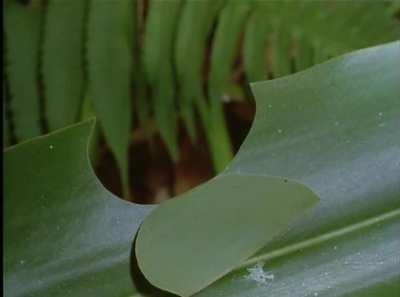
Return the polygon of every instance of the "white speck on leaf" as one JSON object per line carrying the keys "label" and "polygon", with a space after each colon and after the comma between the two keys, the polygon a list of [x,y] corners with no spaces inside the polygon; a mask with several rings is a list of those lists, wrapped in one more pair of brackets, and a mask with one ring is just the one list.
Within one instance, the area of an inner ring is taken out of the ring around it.
{"label": "white speck on leaf", "polygon": [[230,102],[231,101],[231,97],[227,94],[223,94],[222,99],[223,102]]}
{"label": "white speck on leaf", "polygon": [[278,129],[277,131],[280,135],[283,131],[282,129]]}
{"label": "white speck on leaf", "polygon": [[49,148],[51,150],[55,147],[52,145],[50,145]]}
{"label": "white speck on leaf", "polygon": [[21,259],[23,260],[20,260],[20,264],[22,265],[25,264],[25,260]]}
{"label": "white speck on leaf", "polygon": [[246,279],[252,280],[255,281],[260,284],[267,285],[272,281],[274,280],[274,274],[264,271],[263,266],[261,263],[257,263],[256,265],[246,270],[250,273],[246,275]]}
{"label": "white speck on leaf", "polygon": [[383,115],[383,112],[379,112],[378,115],[380,117],[384,116]]}

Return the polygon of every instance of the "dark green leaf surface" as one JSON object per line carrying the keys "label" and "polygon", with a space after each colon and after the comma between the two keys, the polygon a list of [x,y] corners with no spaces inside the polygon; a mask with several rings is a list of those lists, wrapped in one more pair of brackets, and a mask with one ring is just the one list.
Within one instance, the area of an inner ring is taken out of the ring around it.
{"label": "dark green leaf surface", "polygon": [[115,157],[120,170],[125,197],[129,196],[128,175],[128,162],[127,151],[129,145],[132,113],[131,106],[131,98],[132,46],[134,15],[134,1],[113,1],[91,0],[89,9],[88,58],[89,86],[89,95],[109,145]]}
{"label": "dark green leaf surface", "polygon": [[81,124],[17,145],[6,150],[4,157],[5,164],[4,215],[4,274],[5,296],[56,297],[120,296],[125,297],[132,296],[134,290],[130,276],[129,258],[134,235],[139,225],[152,207],[132,204],[121,200],[105,190],[93,173],[88,159],[87,148],[89,135],[94,125],[94,121],[86,121]]}
{"label": "dark green leaf surface", "polygon": [[10,140],[10,129],[9,120],[7,115],[6,102],[6,95],[4,83],[3,84],[3,100],[2,104],[3,110],[3,147],[5,147],[9,145],[11,141]]}
{"label": "dark green leaf surface", "polygon": [[290,231],[272,241],[260,252],[240,265],[237,271],[227,276],[199,294],[199,296],[244,296],[253,297],[296,296],[397,296],[400,291],[400,236],[400,94],[398,85],[400,74],[400,43],[396,42],[363,50],[335,59],[306,71],[284,78],[251,85],[257,101],[257,116],[248,137],[226,173],[249,174],[272,174],[289,177],[310,187],[321,199],[320,203],[299,221],[291,226]]}
{"label": "dark green leaf surface", "polygon": [[45,26],[44,30],[43,59],[42,57],[43,64],[42,71],[44,83],[47,122],[50,130],[55,130],[76,122],[79,117],[79,113],[83,98],[84,78],[83,66],[84,54],[84,28],[85,12],[87,0],[50,0],[47,6]]}
{"label": "dark green leaf surface", "polygon": [[12,110],[15,136],[18,142],[41,134],[40,119],[38,75],[40,40],[40,28],[42,20],[43,10],[43,6],[35,2],[28,5],[22,5],[19,1],[11,0],[3,4],[4,14],[4,22],[6,42],[7,47],[6,52],[6,60],[8,81],[10,96],[10,102],[9,106]]}

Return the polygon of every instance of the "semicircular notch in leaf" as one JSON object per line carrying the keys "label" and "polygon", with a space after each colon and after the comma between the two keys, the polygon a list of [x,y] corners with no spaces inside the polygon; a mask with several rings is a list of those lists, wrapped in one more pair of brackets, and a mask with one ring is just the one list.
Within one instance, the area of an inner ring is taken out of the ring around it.
{"label": "semicircular notch in leaf", "polygon": [[129,257],[134,234],[144,217],[148,214],[152,207],[132,204],[117,198],[103,188],[89,164],[87,142],[94,124],[92,120],[17,145],[6,150],[4,156],[5,166],[4,185],[4,273],[5,295],[9,297],[30,296],[34,297],[97,296],[131,296],[134,291],[130,275]]}

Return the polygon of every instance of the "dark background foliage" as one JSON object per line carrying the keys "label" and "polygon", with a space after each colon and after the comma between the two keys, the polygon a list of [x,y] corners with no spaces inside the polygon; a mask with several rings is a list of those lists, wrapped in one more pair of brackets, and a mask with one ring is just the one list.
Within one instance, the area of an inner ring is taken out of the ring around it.
{"label": "dark background foliage", "polygon": [[3,41],[5,45],[3,84],[4,145],[8,146],[64,127],[95,115],[99,123],[90,153],[97,175],[111,191],[127,199],[146,203],[158,202],[181,193],[210,178],[229,162],[247,134],[256,110],[249,88],[249,82],[275,78],[299,71],[346,52],[396,39],[398,35],[399,2],[389,1],[227,1],[85,0],[37,0],[25,1],[9,0],[3,2],[5,21]]}

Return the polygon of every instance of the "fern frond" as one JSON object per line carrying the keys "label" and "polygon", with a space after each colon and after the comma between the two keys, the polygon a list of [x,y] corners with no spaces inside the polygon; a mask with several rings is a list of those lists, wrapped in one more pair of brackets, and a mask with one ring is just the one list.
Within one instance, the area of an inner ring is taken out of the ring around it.
{"label": "fern frond", "polygon": [[226,125],[223,107],[222,103],[224,96],[230,96],[227,93],[233,83],[231,79],[231,75],[235,58],[238,51],[238,44],[240,35],[244,27],[244,24],[250,10],[249,3],[231,0],[222,10],[213,40],[211,56],[211,66],[208,89],[209,103],[209,115],[207,116],[209,123],[209,127],[206,132],[210,143],[212,156],[215,168],[218,172],[223,170],[228,162],[232,159],[233,153],[229,136]]}
{"label": "fern frond", "polygon": [[115,157],[121,173],[125,197],[129,196],[128,163],[128,148],[129,144],[132,112],[131,107],[131,93],[132,83],[131,79],[132,67],[132,45],[134,17],[134,2],[129,0],[115,1],[91,0],[89,8],[88,42],[87,47],[88,62],[89,96],[93,103],[94,108],[104,132],[105,137]]}
{"label": "fern frond", "polygon": [[207,38],[217,17],[217,14],[222,7],[225,1],[206,0],[204,1],[186,1],[182,9],[182,14],[178,25],[175,50],[174,62],[176,67],[179,95],[179,104],[181,113],[189,135],[192,141],[196,141],[197,135],[194,103],[205,100],[205,95],[203,91],[203,67],[205,60],[205,51]]}
{"label": "fern frond", "polygon": [[174,40],[177,22],[181,6],[181,0],[175,0],[173,1],[151,1],[150,3],[146,26],[143,55],[143,64],[147,81],[152,88],[152,92],[153,106],[155,121],[173,159],[177,161],[179,153],[177,135],[177,119],[175,110],[176,85],[172,61]]}
{"label": "fern frond", "polygon": [[43,62],[42,71],[44,83],[46,115],[48,125],[50,130],[54,130],[75,122],[78,118],[83,96],[84,82],[83,61],[84,57],[83,46],[85,9],[87,4],[86,0],[73,0],[69,1],[49,0],[45,20],[43,52]]}
{"label": "fern frond", "polygon": [[43,6],[36,3],[28,5],[23,5],[15,0],[11,0],[5,3],[5,35],[7,48],[6,51],[6,67],[10,96],[10,107],[12,110],[15,136],[19,142],[42,134],[40,122],[40,101],[38,79],[38,74],[41,28],[43,12]]}

